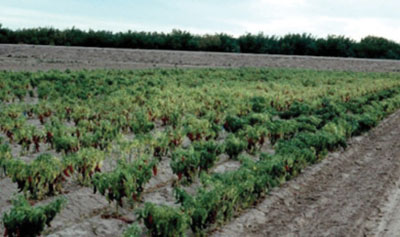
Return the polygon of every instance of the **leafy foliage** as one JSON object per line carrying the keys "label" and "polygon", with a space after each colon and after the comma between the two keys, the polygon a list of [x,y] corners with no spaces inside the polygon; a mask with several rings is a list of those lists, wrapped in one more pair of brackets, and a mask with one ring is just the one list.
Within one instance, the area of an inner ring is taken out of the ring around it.
{"label": "leafy foliage", "polygon": [[32,207],[26,199],[22,196],[18,196],[17,199],[13,200],[13,207],[8,213],[4,213],[3,217],[3,221],[5,229],[5,233],[4,236],[23,236],[32,237],[39,236],[44,229],[46,224],[49,227],[51,222],[54,218],[61,210],[65,206],[66,200],[62,198],[54,200],[54,201],[46,205],[37,207]]}
{"label": "leafy foliage", "polygon": [[138,218],[141,220],[144,220],[145,226],[149,229],[152,236],[172,236],[170,237],[179,236],[184,236],[189,222],[188,218],[183,212],[178,209],[171,207],[163,205],[157,205],[150,203],[146,203],[143,209],[137,211]]}
{"label": "leafy foliage", "polygon": [[105,155],[103,152],[93,148],[84,148],[76,153],[71,157],[73,160],[72,162],[74,167],[78,174],[78,181],[82,184],[86,185],[90,184],[91,179],[94,173],[99,172],[101,172],[101,168],[104,158],[105,160]]}
{"label": "leafy foliage", "polygon": [[178,149],[173,152],[172,156],[172,160],[170,164],[171,166],[172,171],[178,176],[178,180],[181,180],[183,176],[189,183],[193,182],[193,178],[195,177],[199,170],[200,162],[200,154],[197,152],[192,148],[188,149]]}
{"label": "leafy foliage", "polygon": [[62,183],[65,179],[62,173],[63,168],[62,163],[60,159],[49,154],[42,154],[29,164],[25,164],[22,160],[13,159],[9,160],[6,165],[7,175],[11,177],[13,182],[16,182],[20,191],[29,192],[32,198],[38,199],[42,199],[46,195],[52,195],[61,192],[62,188]]}
{"label": "leafy foliage", "polygon": [[195,152],[198,152],[200,155],[199,160],[200,158],[199,166],[200,170],[208,171],[214,166],[218,159],[218,156],[223,153],[224,149],[223,147],[212,140],[208,141],[205,141],[197,142],[193,144]]}
{"label": "leafy foliage", "polygon": [[152,161],[145,157],[134,159],[133,163],[129,163],[123,160],[119,160],[118,166],[111,172],[107,173],[97,173],[93,176],[92,181],[95,194],[97,191],[108,199],[109,202],[116,201],[117,206],[123,206],[123,198],[127,198],[131,201],[139,201],[141,195],[144,190],[144,185],[149,181],[152,176],[153,167],[156,165],[156,161]]}
{"label": "leafy foliage", "polygon": [[125,231],[124,230],[123,237],[140,237],[142,233],[142,231],[140,227],[137,223],[133,223],[135,224],[131,224]]}
{"label": "leafy foliage", "polygon": [[237,158],[240,153],[245,150],[247,144],[246,143],[246,142],[232,134],[231,134],[226,138],[225,145],[225,150],[229,157],[234,159]]}

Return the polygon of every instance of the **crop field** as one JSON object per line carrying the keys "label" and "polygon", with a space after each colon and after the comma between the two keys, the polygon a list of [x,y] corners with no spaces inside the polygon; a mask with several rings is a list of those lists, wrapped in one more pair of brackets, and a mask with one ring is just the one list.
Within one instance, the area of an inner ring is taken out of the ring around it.
{"label": "crop field", "polygon": [[269,69],[244,68],[240,69],[148,69],[131,71],[125,70],[94,70],[31,72],[0,72],[0,212],[2,219],[0,230],[9,236],[35,236],[40,234],[54,236],[166,236],[207,235],[219,229],[265,198],[272,189],[299,175],[305,168],[322,160],[331,152],[346,148],[351,137],[360,135],[378,125],[379,121],[400,109],[400,74],[388,72],[343,72],[290,69]]}

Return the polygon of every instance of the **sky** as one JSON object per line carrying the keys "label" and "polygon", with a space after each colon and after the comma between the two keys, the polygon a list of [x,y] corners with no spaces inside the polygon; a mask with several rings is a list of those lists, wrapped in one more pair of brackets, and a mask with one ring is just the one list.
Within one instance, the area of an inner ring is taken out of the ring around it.
{"label": "sky", "polygon": [[35,27],[52,27],[63,29],[74,27],[81,29],[105,30],[117,32],[130,30],[135,31],[156,31],[169,32],[173,29],[178,29],[197,34],[227,33],[234,36],[238,36],[248,33],[261,33],[280,36],[290,33],[308,33],[318,37],[325,37],[329,35],[342,35],[358,40],[368,35],[379,36],[400,42],[400,1],[390,0],[338,0],[332,1],[318,0],[145,0],[141,1],[133,0],[67,0],[63,1],[51,0],[0,0],[0,24],[7,28],[16,29]]}

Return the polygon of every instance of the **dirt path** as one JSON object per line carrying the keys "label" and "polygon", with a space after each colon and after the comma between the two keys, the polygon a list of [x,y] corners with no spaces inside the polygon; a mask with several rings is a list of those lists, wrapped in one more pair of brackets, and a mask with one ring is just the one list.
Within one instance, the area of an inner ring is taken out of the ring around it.
{"label": "dirt path", "polygon": [[238,67],[264,67],[287,68],[298,68],[324,70],[367,71],[392,72],[400,71],[400,60],[379,60],[346,58],[295,56],[253,54],[223,53],[198,52],[180,51],[156,50],[121,49],[76,47],[50,46],[14,45],[0,44],[0,70],[26,70],[31,71],[57,69],[92,69],[101,68],[130,69],[164,67],[162,68],[175,67],[225,67],[229,68]]}
{"label": "dirt path", "polygon": [[344,151],[331,154],[322,162],[306,169],[302,174],[282,187],[272,191],[265,200],[255,207],[246,211],[235,220],[214,233],[214,236],[400,236],[400,112],[399,111],[385,120],[369,134],[351,139],[351,146]]}

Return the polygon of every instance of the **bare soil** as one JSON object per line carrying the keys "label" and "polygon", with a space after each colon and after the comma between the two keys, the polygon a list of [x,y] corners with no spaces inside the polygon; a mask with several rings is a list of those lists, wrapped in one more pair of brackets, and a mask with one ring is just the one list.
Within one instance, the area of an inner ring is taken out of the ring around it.
{"label": "bare soil", "polygon": [[297,56],[225,53],[195,52],[183,51],[153,50],[123,49],[97,48],[53,46],[15,45],[0,44],[0,70],[22,70],[31,71],[57,69],[101,69],[107,68],[122,69],[188,67],[192,68],[201,67],[264,67],[287,68],[297,68],[325,70],[363,71],[396,72],[400,71],[400,60],[385,60],[344,58]]}
{"label": "bare soil", "polygon": [[[257,205],[244,211],[235,219],[221,228],[212,231],[209,235],[220,236],[398,236],[400,232],[400,147],[400,111],[382,121],[380,125],[369,133],[351,140],[351,144],[346,150],[332,153],[323,161],[304,170],[302,174],[280,187],[273,190]],[[317,57],[216,53],[118,49],[17,45],[0,45],[0,70],[31,71],[57,69],[87,69],[104,68],[127,69],[162,67],[269,67],[318,69],[323,70],[371,71],[395,72],[400,71],[400,61],[388,60],[371,60]],[[72,182],[66,188],[65,196],[69,201],[67,207],[58,215],[44,234],[52,236],[119,236],[127,226],[126,222],[113,218],[101,218],[105,214],[114,212],[114,207],[109,205],[103,196],[93,193],[91,189],[79,186]],[[174,178],[167,160],[163,160],[159,175],[151,180],[142,200],[175,205],[171,186]],[[11,207],[10,201],[17,188],[9,178],[0,177],[0,216]],[[238,168],[239,164],[222,157],[214,172],[221,172]],[[135,220],[134,211],[127,206],[119,211],[126,219]],[[20,152],[19,147],[12,147],[15,154]],[[53,198],[49,198],[41,203],[48,202]],[[4,226],[0,225],[0,234]]]}

